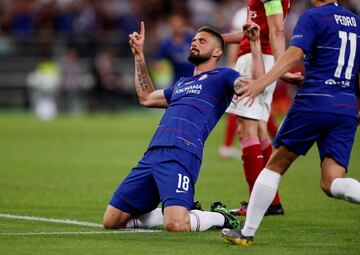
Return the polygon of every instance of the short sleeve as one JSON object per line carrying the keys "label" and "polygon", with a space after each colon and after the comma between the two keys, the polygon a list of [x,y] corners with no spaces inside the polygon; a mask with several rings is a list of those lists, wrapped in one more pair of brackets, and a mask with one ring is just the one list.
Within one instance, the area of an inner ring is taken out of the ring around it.
{"label": "short sleeve", "polygon": [[173,87],[169,87],[171,88],[164,89],[164,95],[168,103],[169,105],[170,103],[173,91]]}
{"label": "short sleeve", "polygon": [[315,18],[314,16],[309,14],[310,13],[304,13],[299,19],[295,27],[292,38],[291,39],[291,44],[292,46],[296,46],[302,49],[306,53],[310,50],[316,38],[317,25],[316,24]]}
{"label": "short sleeve", "polygon": [[240,74],[236,71],[232,69],[228,68],[226,68],[225,75],[227,82],[228,87],[233,89],[235,80],[240,77]]}

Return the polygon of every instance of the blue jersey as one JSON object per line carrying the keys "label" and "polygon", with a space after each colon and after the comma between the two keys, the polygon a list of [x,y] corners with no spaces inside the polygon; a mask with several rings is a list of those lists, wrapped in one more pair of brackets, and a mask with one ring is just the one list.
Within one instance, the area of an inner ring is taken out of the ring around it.
{"label": "blue jersey", "polygon": [[239,77],[239,73],[229,68],[216,68],[216,69],[196,75],[191,77],[183,78],[176,82],[172,88],[165,89],[164,93],[169,105],[161,120],[157,130],[150,143],[149,148],[160,146],[165,147],[175,146],[186,150],[194,154],[201,160],[204,144],[209,134],[227,108],[231,101],[234,91],[233,83]]}
{"label": "blue jersey", "polygon": [[193,75],[194,70],[194,66],[188,62],[188,55],[192,40],[194,35],[190,33],[185,33],[183,42],[178,44],[174,42],[171,38],[166,39],[161,45],[159,50],[156,56],[159,59],[166,59],[170,61],[173,66],[174,72],[173,82],[179,80],[182,76],[189,77]]}
{"label": "blue jersey", "polygon": [[306,55],[304,59],[305,71],[305,79],[294,100],[293,108],[297,110],[319,112],[327,112],[357,117],[357,102],[355,93],[357,85],[355,81],[359,71],[360,59],[360,18],[346,9],[340,6],[336,3],[331,3],[326,5],[306,11],[299,19],[293,34],[291,45],[296,46],[302,49]]}

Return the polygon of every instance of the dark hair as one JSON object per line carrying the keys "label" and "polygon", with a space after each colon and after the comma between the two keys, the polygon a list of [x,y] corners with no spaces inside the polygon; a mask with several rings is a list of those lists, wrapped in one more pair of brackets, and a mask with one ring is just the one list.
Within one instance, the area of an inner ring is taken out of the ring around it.
{"label": "dark hair", "polygon": [[216,38],[221,46],[221,48],[223,51],[225,47],[225,43],[223,38],[219,32],[213,28],[206,26],[204,26],[200,28],[197,31],[197,33],[202,32],[206,32],[211,34],[216,37]]}

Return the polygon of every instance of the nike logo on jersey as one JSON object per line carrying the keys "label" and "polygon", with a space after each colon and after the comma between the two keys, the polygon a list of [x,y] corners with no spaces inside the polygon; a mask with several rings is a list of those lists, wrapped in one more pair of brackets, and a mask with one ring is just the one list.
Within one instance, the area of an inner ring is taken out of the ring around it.
{"label": "nike logo on jersey", "polygon": [[186,193],[187,191],[180,190],[176,189],[176,193]]}

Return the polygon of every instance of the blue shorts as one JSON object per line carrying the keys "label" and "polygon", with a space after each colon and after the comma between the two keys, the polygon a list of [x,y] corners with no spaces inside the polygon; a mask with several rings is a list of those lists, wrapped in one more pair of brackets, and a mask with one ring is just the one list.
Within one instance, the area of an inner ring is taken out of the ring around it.
{"label": "blue shorts", "polygon": [[128,176],[122,182],[114,193],[112,198],[109,204],[125,212],[135,215],[140,215],[151,211],[156,208],[161,201],[163,207],[176,205],[186,207],[189,211],[192,207],[194,202],[194,187],[200,170],[201,160],[193,154],[179,148],[173,147],[157,147],[147,151],[136,167],[132,169]]}
{"label": "blue shorts", "polygon": [[288,113],[281,126],[273,142],[274,147],[277,148],[283,145],[291,151],[299,155],[305,155],[315,142],[317,143],[319,153],[321,161],[326,157],[329,157],[333,159],[347,170],[350,156],[358,121],[357,118],[344,115],[320,112],[310,112],[294,110],[291,109]]}

